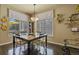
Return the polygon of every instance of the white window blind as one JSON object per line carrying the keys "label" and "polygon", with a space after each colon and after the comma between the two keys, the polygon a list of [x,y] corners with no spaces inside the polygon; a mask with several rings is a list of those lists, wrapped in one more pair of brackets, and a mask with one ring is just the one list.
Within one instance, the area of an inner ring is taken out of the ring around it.
{"label": "white window blind", "polygon": [[11,10],[9,8],[9,18],[17,18],[15,19],[20,20],[27,21],[29,16],[23,13],[17,11]]}
{"label": "white window blind", "polygon": [[48,36],[52,36],[53,34],[53,11],[48,11],[46,12],[42,12],[44,13],[37,14],[37,16],[39,19],[36,24],[37,24],[37,32],[39,32],[47,34]]}
{"label": "white window blind", "polygon": [[29,25],[28,18],[29,16],[23,13],[12,10],[9,10],[9,21],[12,22],[10,21],[17,22],[19,23],[17,24],[10,24],[10,31],[16,31],[25,32],[23,31],[27,32],[30,31],[28,29]]}

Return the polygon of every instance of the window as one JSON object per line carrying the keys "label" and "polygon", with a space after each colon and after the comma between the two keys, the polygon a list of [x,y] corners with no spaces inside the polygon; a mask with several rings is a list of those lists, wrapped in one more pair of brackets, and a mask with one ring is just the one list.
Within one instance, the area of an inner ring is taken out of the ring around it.
{"label": "window", "polygon": [[9,29],[11,32],[15,32],[19,30],[19,21],[18,21],[14,18],[10,18],[9,21]]}
{"label": "window", "polygon": [[49,36],[52,36],[53,34],[53,17],[52,13],[53,15],[52,11],[48,11],[43,13],[37,14],[37,16],[39,19],[36,24],[37,24],[37,32],[45,33]]}
{"label": "window", "polygon": [[25,14],[15,11],[11,10],[9,10],[9,28],[10,32],[17,32],[18,31],[22,33],[29,32],[28,27],[29,29],[29,25],[28,18],[29,16]]}

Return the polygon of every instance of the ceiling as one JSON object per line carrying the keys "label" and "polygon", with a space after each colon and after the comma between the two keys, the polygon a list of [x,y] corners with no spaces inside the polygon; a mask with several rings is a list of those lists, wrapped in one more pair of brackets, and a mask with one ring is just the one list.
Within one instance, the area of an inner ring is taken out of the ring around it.
{"label": "ceiling", "polygon": [[[26,13],[31,14],[35,13],[34,12],[34,8],[33,4],[8,4],[7,6],[12,9]],[[38,4],[35,6],[35,12],[38,13],[48,10],[53,9],[51,8],[56,6],[57,5],[47,4],[40,4],[42,5]]]}
{"label": "ceiling", "polygon": [[[34,13],[34,7],[33,4],[6,4],[7,7],[17,11],[23,12],[31,15],[32,14]],[[35,12],[38,13],[52,9],[60,6],[64,6],[60,4],[36,4],[35,9],[36,11]]]}

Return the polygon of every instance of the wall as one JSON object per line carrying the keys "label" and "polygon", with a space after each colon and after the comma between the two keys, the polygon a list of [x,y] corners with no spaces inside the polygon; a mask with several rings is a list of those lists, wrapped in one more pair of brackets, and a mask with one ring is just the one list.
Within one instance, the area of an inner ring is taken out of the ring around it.
{"label": "wall", "polygon": [[[9,33],[9,28],[8,29],[5,31],[0,30],[0,45],[2,45],[7,44],[12,42],[12,37]],[[4,17],[4,16],[8,18],[7,15],[8,17],[7,12],[7,8],[9,8],[9,7],[4,4],[1,4],[0,7],[0,18]],[[9,27],[9,22],[8,24],[9,20],[8,19],[8,22],[6,23],[8,27]],[[28,18],[25,19],[28,19],[29,18],[28,15],[27,13],[26,15]],[[24,13],[23,13],[22,11],[23,15],[25,15]],[[10,9],[11,9],[12,8],[10,8]],[[19,14],[19,16],[20,16],[20,15]]]}
{"label": "wall", "polygon": [[[48,37],[48,42],[62,45],[64,42],[63,43],[64,39],[71,39],[71,41],[77,39],[75,38],[79,38],[79,33],[77,32],[75,33],[71,31],[71,28],[68,28],[68,24],[66,24],[67,21],[71,14],[72,14],[76,13],[76,9],[75,11],[77,5],[61,5],[55,8],[51,8],[54,10],[52,10],[54,15],[51,15],[55,17],[52,19],[53,23],[52,27],[53,25],[53,36],[52,37]],[[64,18],[64,21],[62,23],[58,23],[57,18],[56,20],[57,14],[63,14]],[[76,41],[70,42],[70,43],[74,44],[79,42],[77,41],[75,42]],[[40,15],[40,17],[44,17],[41,15]],[[36,15],[38,15],[42,13],[40,13]],[[46,14],[46,16],[47,16],[47,15]],[[36,26],[35,27],[36,29]],[[77,47],[78,49],[78,46]]]}
{"label": "wall", "polygon": [[[9,42],[10,42],[10,40],[8,36],[8,29],[5,31],[0,30],[0,45],[5,44]],[[5,5],[0,5],[1,9],[0,10],[0,18],[5,17],[3,16],[7,17],[7,7],[6,9]],[[7,25],[8,27],[8,22],[6,23]]]}
{"label": "wall", "polygon": [[[1,4],[0,6],[0,16],[1,14]],[[1,15],[0,17],[1,19]]]}
{"label": "wall", "polygon": [[[54,34],[53,38],[48,39],[48,41],[58,43],[63,43],[63,40],[66,39],[72,39],[79,38],[79,33],[75,33],[71,32],[71,29],[67,27],[69,26],[66,24],[65,23],[68,18],[71,14],[75,13],[75,11],[76,5],[62,5],[62,6],[55,8],[55,13],[54,24],[53,29],[54,27]],[[60,23],[59,24],[57,20],[56,19],[56,15],[59,14],[63,14],[65,19],[64,22]]]}
{"label": "wall", "polygon": [[[53,38],[49,38],[48,41],[58,43],[62,43],[64,39],[70,39],[79,38],[79,33],[75,33],[71,32],[71,31],[67,26],[65,23],[65,21],[59,24],[56,19],[56,14],[63,14],[65,18],[66,21],[68,17],[73,13],[75,13],[75,5],[62,5],[56,8],[55,9],[55,17],[53,21],[54,21],[53,27],[54,29],[54,34]],[[0,44],[10,42],[10,40],[8,36],[8,30],[4,32],[2,31],[0,31]],[[7,7],[6,9],[5,5],[0,5],[1,9],[0,10],[1,10],[0,14],[0,18],[4,16],[7,16]],[[8,26],[8,23],[7,24]]]}

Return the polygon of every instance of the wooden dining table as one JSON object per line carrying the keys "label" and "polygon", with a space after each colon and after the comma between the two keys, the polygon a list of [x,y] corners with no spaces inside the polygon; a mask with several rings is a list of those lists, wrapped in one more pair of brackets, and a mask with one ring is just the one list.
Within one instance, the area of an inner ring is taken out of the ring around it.
{"label": "wooden dining table", "polygon": [[15,43],[16,39],[25,41],[25,43],[26,41],[28,45],[27,46],[27,55],[30,55],[30,48],[31,50],[30,46],[31,42],[35,40],[42,39],[40,38],[45,38],[45,46],[46,48],[45,51],[46,49],[45,53],[47,56],[47,35],[45,34],[39,35],[41,34],[37,34],[33,35],[13,35],[13,55],[15,55],[15,49],[16,41]]}

